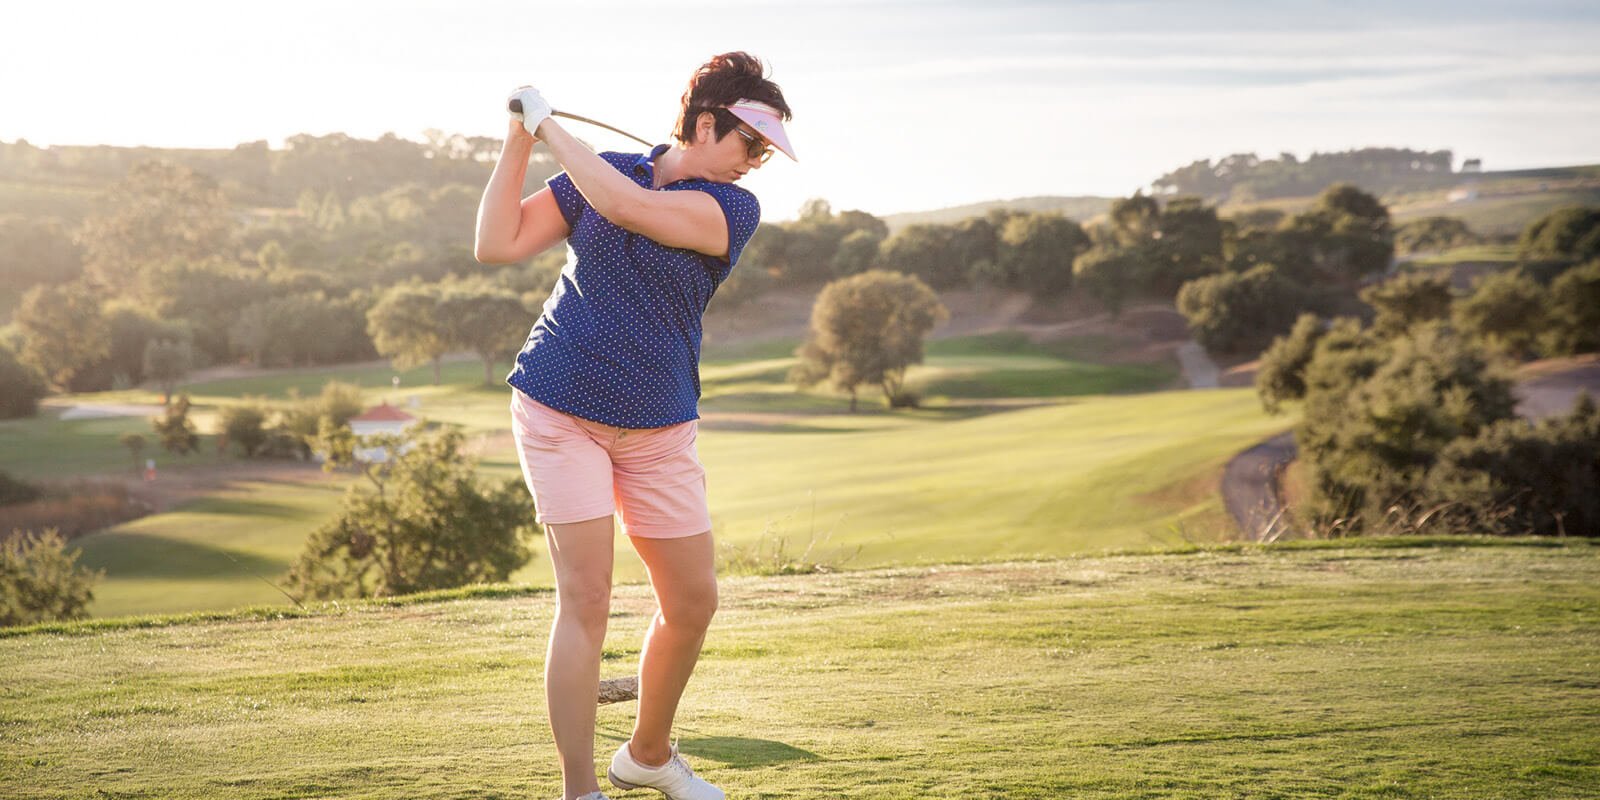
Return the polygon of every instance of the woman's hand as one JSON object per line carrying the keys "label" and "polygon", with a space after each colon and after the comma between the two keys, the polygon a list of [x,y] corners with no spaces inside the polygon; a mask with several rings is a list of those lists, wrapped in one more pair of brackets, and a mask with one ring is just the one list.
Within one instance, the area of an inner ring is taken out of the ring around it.
{"label": "woman's hand", "polygon": [[[508,111],[513,119],[517,120],[528,133],[536,138],[539,124],[549,117],[553,110],[551,106],[534,87],[525,85],[519,88],[507,98]],[[520,104],[520,112],[511,108],[513,100]]]}

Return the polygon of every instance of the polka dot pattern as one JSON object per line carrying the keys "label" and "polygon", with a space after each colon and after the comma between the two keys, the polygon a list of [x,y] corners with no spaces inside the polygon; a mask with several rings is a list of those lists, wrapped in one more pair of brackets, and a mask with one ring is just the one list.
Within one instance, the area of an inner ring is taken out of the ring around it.
{"label": "polka dot pattern", "polygon": [[[688,178],[660,187],[660,191],[704,190],[719,202],[727,223],[730,248],[727,258],[710,256],[687,249],[668,247],[615,225],[590,206],[564,171],[547,181],[570,228],[568,260],[505,381],[545,405],[582,418],[622,428],[657,428],[700,418],[696,407],[701,393],[698,370],[703,313],[714,292],[727,277],[760,220],[760,206],[753,193],[732,184]],[[669,145],[657,145],[649,154],[603,152],[601,158],[648,190],[653,186],[654,161]]]}

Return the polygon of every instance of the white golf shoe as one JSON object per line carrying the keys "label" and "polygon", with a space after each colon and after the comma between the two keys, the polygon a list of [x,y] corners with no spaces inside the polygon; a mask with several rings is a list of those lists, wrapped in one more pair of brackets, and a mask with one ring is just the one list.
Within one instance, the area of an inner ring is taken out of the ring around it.
{"label": "white golf shoe", "polygon": [[669,800],[725,800],[724,792],[695,775],[692,769],[679,753],[676,741],[671,744],[671,757],[666,764],[655,767],[645,766],[635,761],[625,740],[614,756],[607,774],[611,783],[620,789],[629,789],[645,787],[654,788],[664,793]]}

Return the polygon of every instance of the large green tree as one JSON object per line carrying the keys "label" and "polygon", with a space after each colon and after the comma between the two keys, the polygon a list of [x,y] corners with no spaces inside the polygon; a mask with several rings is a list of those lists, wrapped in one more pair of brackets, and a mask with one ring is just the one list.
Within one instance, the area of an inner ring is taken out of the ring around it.
{"label": "large green tree", "polygon": [[165,160],[149,160],[136,164],[123,179],[108,187],[97,207],[105,210],[85,220],[80,239],[84,243],[86,268],[95,279],[114,290],[124,291],[136,288],[138,273],[148,265],[175,260],[199,260],[227,253],[236,231],[232,208],[215,179],[188,167]]}
{"label": "large green tree", "polygon": [[790,379],[805,387],[824,381],[850,394],[850,411],[857,410],[857,390],[863,384],[880,386],[891,407],[902,404],[905,372],[910,365],[923,361],[923,340],[932,329],[948,319],[948,312],[931,289],[917,277],[883,270],[873,270],[829,283],[821,290],[813,307],[808,338],[796,352],[801,362],[790,372]]}
{"label": "large green tree", "polygon": [[496,384],[493,366],[497,357],[508,358],[517,352],[527,336],[535,315],[530,312],[514,292],[485,285],[458,284],[445,287],[439,297],[438,316],[445,326],[447,341],[451,347],[472,351],[483,361],[485,386]]}
{"label": "large green tree", "polygon": [[80,281],[57,286],[39,285],[25,293],[14,319],[24,343],[20,356],[24,361],[40,371],[55,386],[67,389],[78,374],[110,354],[110,329],[101,311],[99,297]]}
{"label": "large green tree", "polygon": [[434,368],[434,385],[441,383],[440,359],[449,349],[451,344],[448,324],[440,315],[439,290],[437,286],[413,283],[397,286],[384,293],[367,313],[367,330],[378,353],[391,359],[397,368],[405,369],[431,362]]}

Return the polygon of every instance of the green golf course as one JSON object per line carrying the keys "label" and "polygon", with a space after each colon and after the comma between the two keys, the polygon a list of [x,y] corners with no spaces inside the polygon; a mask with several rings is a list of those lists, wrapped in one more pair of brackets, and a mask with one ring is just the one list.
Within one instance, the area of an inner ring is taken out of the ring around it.
{"label": "green golf course", "polygon": [[[1222,463],[1235,451],[1290,424],[1291,420],[1265,416],[1250,390],[1153,391],[1173,384],[1177,373],[1167,365],[1103,365],[1073,357],[1084,343],[1031,344],[1016,334],[934,341],[907,381],[925,395],[923,408],[889,412],[875,395],[864,395],[858,413],[848,413],[848,398],[823,388],[800,390],[785,381],[794,342],[744,344],[706,353],[699,453],[707,468],[714,529],[729,561],[785,555],[850,568],[996,557],[1045,556],[1223,540],[1235,533],[1214,488]],[[291,603],[274,585],[311,531],[334,514],[349,478],[329,481],[308,466],[304,478],[244,479],[173,509],[74,540],[86,565],[107,570],[90,611],[96,617]],[[487,479],[520,475],[507,431],[509,387],[483,387],[481,364],[447,362],[440,386],[431,385],[431,367],[402,373],[398,392],[385,365],[279,373],[187,385],[203,427],[217,408],[249,396],[283,400],[291,386],[312,395],[330,378],[359,384],[370,403],[389,399],[432,421],[461,426],[482,448],[481,471]],[[6,424],[35,440],[39,460],[2,465],[26,477],[95,460],[128,468],[116,435],[148,424],[138,417],[64,422],[43,416]],[[620,583],[644,580],[643,564],[619,534],[615,580]],[[190,464],[162,453],[162,471],[176,475],[242,460],[212,452]],[[541,540],[534,559],[511,580],[546,587],[554,582]],[[150,392],[115,392],[73,397],[79,405],[159,403]]]}
{"label": "green golf course", "polygon": [[[1600,796],[1600,707],[1593,662],[1600,649],[1600,547],[1587,540],[1493,540],[1465,537],[1283,543],[785,576],[724,577],[719,609],[676,721],[679,746],[700,773],[734,797],[1058,800],[1062,798],[1579,798]],[[182,617],[100,620],[4,631],[0,723],[13,746],[0,749],[0,795],[13,798],[491,798],[548,797],[561,785],[541,691],[545,641],[556,599],[546,588],[497,586],[370,602]],[[616,586],[601,670],[606,678],[632,675],[654,600],[644,585]],[[600,767],[632,730],[634,702],[600,707],[596,733]]]}

